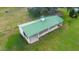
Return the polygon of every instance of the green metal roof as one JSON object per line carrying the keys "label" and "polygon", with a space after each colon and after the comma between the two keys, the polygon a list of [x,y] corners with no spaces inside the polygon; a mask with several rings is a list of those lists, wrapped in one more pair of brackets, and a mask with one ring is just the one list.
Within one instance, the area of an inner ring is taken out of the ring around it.
{"label": "green metal roof", "polygon": [[39,20],[35,22],[30,24],[23,27],[22,28],[26,35],[29,37],[42,31],[45,29],[49,28],[56,25],[57,24],[61,23],[62,21],[63,23],[63,19],[61,17],[57,16],[47,16],[49,17],[45,17],[45,21],[41,21],[40,19],[36,19]]}

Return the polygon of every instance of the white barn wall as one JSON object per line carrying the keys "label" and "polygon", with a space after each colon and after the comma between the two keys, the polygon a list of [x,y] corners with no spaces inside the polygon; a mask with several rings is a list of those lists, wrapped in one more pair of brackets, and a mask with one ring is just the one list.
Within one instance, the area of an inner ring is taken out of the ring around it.
{"label": "white barn wall", "polygon": [[31,45],[33,43],[39,41],[38,34],[35,35],[29,38],[30,42]]}
{"label": "white barn wall", "polygon": [[[22,27],[27,26],[25,25],[29,25],[36,22],[40,21],[41,20],[37,20],[33,21],[26,23],[19,25],[18,25],[20,33],[28,42],[29,44],[33,43],[31,42],[29,37],[27,38],[23,33]],[[38,41],[37,39],[36,41]]]}
{"label": "white barn wall", "polygon": [[58,26],[56,26],[50,29],[48,27],[48,30],[41,34],[39,34],[39,38],[50,32],[55,30],[56,29],[60,27]]}
{"label": "white barn wall", "polygon": [[24,34],[22,28],[22,26],[19,26],[20,34],[26,39],[29,44],[31,44],[37,41],[39,41],[38,34],[37,37],[36,36],[30,37],[27,38]]}
{"label": "white barn wall", "polygon": [[26,37],[23,33],[22,26],[19,26],[20,34],[26,39],[28,43],[30,43],[29,38]]}

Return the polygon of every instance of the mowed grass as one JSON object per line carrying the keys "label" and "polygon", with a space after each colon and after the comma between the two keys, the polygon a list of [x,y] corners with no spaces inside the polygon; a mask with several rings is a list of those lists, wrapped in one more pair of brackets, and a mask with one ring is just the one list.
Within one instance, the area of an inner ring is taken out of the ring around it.
{"label": "mowed grass", "polygon": [[77,18],[70,18],[68,15],[68,13],[66,9],[65,8],[61,8],[60,10],[63,14],[64,23],[62,27],[50,33],[49,33],[46,35],[42,37],[41,37],[39,41],[33,44],[28,44],[26,40],[20,35],[18,31],[8,37],[8,40],[5,47],[6,47],[6,50],[19,50],[34,51],[71,51],[75,50],[75,51],[79,50],[79,18],[75,19]]}
{"label": "mowed grass", "polygon": [[15,35],[10,36],[7,43],[5,47],[6,47],[6,50],[18,50],[16,51],[20,50],[24,50],[25,48],[25,44],[26,46],[25,42],[27,41],[24,41],[22,37],[20,37],[22,36],[18,34],[20,33],[16,33]]}

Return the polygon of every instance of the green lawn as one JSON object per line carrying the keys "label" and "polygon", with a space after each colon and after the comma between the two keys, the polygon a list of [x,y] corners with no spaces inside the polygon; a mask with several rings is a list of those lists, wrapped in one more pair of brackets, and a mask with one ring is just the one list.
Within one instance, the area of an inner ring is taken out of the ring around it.
{"label": "green lawn", "polygon": [[[70,18],[68,15],[68,13],[66,9],[64,8],[63,8],[59,10],[63,13],[64,17],[63,15],[64,21],[64,23],[62,27],[50,33],[49,33],[46,35],[42,37],[41,37],[39,41],[33,44],[29,45],[26,40],[22,38],[23,37],[19,34],[19,30],[15,31],[15,32],[8,36],[8,40],[6,42],[4,51],[5,50],[24,50],[22,51],[26,50],[29,51],[27,50],[32,51],[40,51],[38,50],[45,51],[63,51],[67,50],[65,51],[79,50],[79,18],[75,19]],[[4,34],[0,32],[0,36],[3,36]],[[14,30],[18,29],[18,28],[17,26]]]}

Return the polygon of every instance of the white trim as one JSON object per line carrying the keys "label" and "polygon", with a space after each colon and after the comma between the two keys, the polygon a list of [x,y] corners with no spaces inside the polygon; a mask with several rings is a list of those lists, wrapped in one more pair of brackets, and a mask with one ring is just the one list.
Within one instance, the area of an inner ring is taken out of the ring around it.
{"label": "white trim", "polygon": [[36,22],[40,21],[41,20],[37,20],[33,21],[30,22],[26,23],[24,23],[17,26],[22,27],[23,27],[27,25],[29,25]]}
{"label": "white trim", "polygon": [[56,26],[51,29],[49,29],[45,32],[41,34],[39,34],[39,38],[50,32],[55,30],[56,29],[60,27],[58,26]]}

